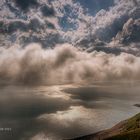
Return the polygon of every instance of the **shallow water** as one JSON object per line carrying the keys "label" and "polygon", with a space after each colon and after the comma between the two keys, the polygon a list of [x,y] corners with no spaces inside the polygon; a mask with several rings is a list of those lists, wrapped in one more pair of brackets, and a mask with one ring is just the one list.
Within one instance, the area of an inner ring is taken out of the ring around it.
{"label": "shallow water", "polygon": [[53,140],[57,140],[65,138],[70,138],[84,135],[96,132],[105,129],[109,128],[114,125],[120,121],[130,117],[139,112],[140,112],[140,108],[134,106],[134,104],[140,103],[140,91],[139,82],[114,82],[98,82],[90,86],[84,85],[67,85],[45,86],[27,87],[11,85],[7,86],[1,86],[0,89],[0,139],[7,140],[43,140],[48,139]]}

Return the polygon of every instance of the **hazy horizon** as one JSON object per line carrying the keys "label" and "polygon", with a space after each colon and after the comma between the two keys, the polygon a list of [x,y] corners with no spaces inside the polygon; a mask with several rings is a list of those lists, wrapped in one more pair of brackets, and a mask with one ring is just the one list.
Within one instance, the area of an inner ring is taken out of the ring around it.
{"label": "hazy horizon", "polygon": [[140,86],[140,0],[50,0],[0,0],[0,139],[5,140],[60,140],[66,138],[71,138],[85,135],[109,128],[113,126],[117,123],[134,115],[139,112],[139,108],[133,105],[140,104],[139,84]]}

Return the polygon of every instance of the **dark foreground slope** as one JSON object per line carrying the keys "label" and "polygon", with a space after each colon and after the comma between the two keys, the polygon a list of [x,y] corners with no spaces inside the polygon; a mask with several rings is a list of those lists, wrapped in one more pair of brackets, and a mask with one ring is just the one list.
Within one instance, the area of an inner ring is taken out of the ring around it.
{"label": "dark foreground slope", "polygon": [[140,113],[131,118],[127,120],[121,122],[115,126],[110,129],[109,129],[102,131],[101,131],[97,133],[81,137],[72,139],[73,140],[140,140]]}

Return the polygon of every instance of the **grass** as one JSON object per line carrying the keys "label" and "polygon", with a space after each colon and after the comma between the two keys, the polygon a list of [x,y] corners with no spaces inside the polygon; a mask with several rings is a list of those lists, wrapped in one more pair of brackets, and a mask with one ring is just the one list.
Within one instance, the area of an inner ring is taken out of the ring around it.
{"label": "grass", "polygon": [[126,125],[124,126],[125,128],[124,127],[125,130],[123,131],[128,131],[133,130],[139,128],[140,128],[140,113],[131,118],[127,120]]}
{"label": "grass", "polygon": [[126,132],[122,133],[116,136],[111,137],[104,140],[140,140],[140,128],[138,129],[133,130]]}
{"label": "grass", "polygon": [[131,118],[127,120],[125,126],[124,124],[122,132],[119,132],[121,133],[115,136],[113,136],[109,138],[105,139],[106,140],[140,140],[140,113]]}

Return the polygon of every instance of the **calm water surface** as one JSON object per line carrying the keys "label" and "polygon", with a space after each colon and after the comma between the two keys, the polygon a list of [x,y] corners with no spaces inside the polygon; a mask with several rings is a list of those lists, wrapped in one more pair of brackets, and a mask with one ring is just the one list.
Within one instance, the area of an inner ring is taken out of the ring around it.
{"label": "calm water surface", "polygon": [[97,132],[97,131],[111,127],[120,121],[130,117],[135,114],[140,112],[140,108],[134,106],[134,104],[140,103],[140,82],[128,82],[126,83],[122,82],[114,83],[110,82],[106,82],[102,83],[98,82],[90,86],[84,85],[72,85],[50,86],[41,86],[31,87],[8,85],[10,86],[1,86],[0,89],[0,139],[7,140],[57,140],[65,138],[70,138]]}

